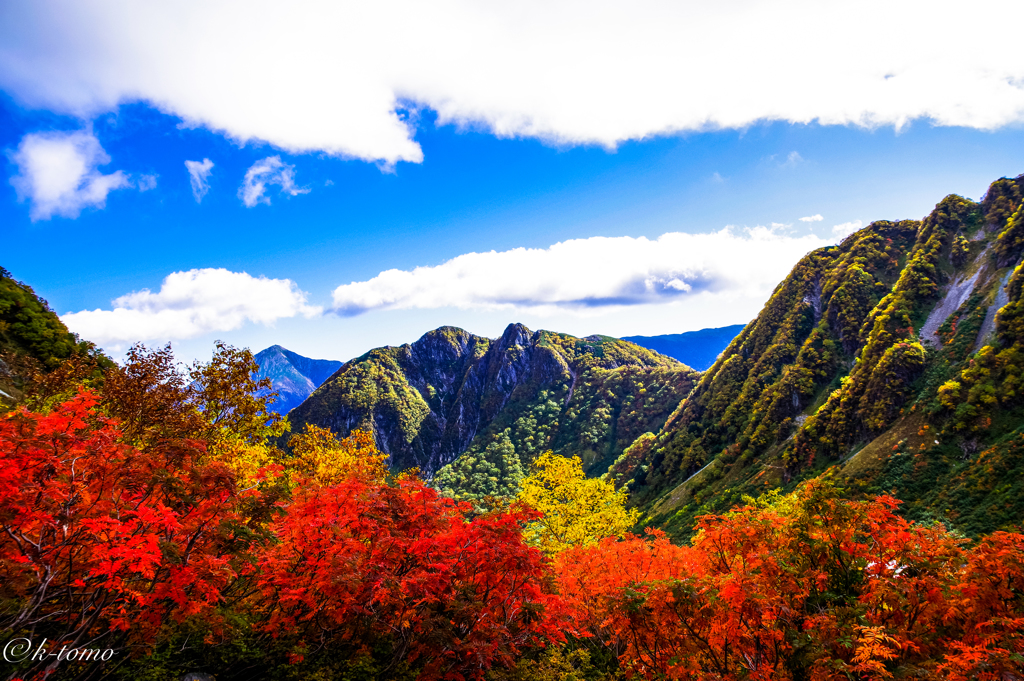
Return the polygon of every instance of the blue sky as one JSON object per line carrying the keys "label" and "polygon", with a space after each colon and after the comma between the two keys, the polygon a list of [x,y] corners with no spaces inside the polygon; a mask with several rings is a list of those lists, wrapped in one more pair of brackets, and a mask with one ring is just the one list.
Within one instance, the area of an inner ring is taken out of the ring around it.
{"label": "blue sky", "polygon": [[[671,52],[661,72],[618,77],[577,63],[563,42],[583,49],[617,24],[588,18],[588,25],[526,12],[511,29],[495,29],[495,41],[531,38],[546,62],[527,65],[482,51],[480,73],[442,54],[447,48],[412,44],[430,68],[413,60],[377,65],[391,98],[356,78],[374,52],[313,54],[334,62],[329,74],[307,74],[308,55],[237,61],[216,53],[201,68],[158,45],[203,49],[202,34],[164,35],[160,16],[112,17],[107,3],[56,24],[42,4],[2,10],[0,40],[13,47],[0,54],[0,135],[6,181],[0,187],[0,264],[38,290],[70,326],[117,355],[133,341],[172,342],[182,359],[208,356],[215,338],[258,350],[276,342],[308,356],[347,359],[377,345],[410,342],[430,328],[450,323],[493,338],[510,321],[577,334],[654,335],[750,321],[777,282],[801,255],[875,219],[921,218],[947,192],[979,199],[991,180],[1024,172],[1024,66],[1019,55],[985,53],[935,65],[912,55],[918,44],[860,65],[865,57],[823,56],[839,84],[823,85],[810,54],[767,55],[766,77],[750,82],[743,56],[706,70]],[[648,13],[627,20],[653,40],[675,10],[651,2]],[[183,2],[180,18],[201,17],[212,31],[239,6],[220,2],[223,14]],[[185,162],[211,161],[205,194],[197,201]],[[296,3],[284,23],[331,14],[323,5]],[[736,3],[732,26],[761,22],[754,5]],[[253,67],[299,74],[282,84],[269,76],[249,85]],[[929,68],[964,76],[962,88],[939,87]],[[447,19],[482,21],[468,5],[454,5]],[[927,14],[910,5],[893,23],[910,26]],[[692,97],[673,95],[675,78],[691,79]],[[248,175],[269,182],[261,195],[251,180],[248,206],[242,188]],[[684,20],[720,28],[723,16],[686,16]],[[117,36],[151,31],[155,47]],[[858,31],[824,15],[817,19],[837,31]],[[252,31],[282,29],[248,17]],[[599,75],[608,94],[585,85]],[[151,66],[142,77],[123,64]],[[380,18],[362,17],[372,34]],[[755,103],[734,94],[744,85]],[[556,89],[545,79],[562,70]]]}

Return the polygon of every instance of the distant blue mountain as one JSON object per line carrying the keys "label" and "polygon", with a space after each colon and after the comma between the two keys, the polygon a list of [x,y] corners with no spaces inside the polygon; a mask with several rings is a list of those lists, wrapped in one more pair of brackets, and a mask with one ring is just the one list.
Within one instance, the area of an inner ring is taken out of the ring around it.
{"label": "distant blue mountain", "polygon": [[694,369],[704,371],[711,367],[719,355],[746,325],[740,324],[719,328],[712,328],[678,334],[654,336],[638,336],[622,337],[622,339],[671,357],[680,361]]}
{"label": "distant blue mountain", "polygon": [[254,358],[259,366],[258,379],[269,378],[272,384],[272,389],[278,393],[278,398],[271,405],[272,410],[284,415],[300,404],[318,387],[342,366],[343,362],[334,360],[311,359],[297,354],[278,345],[275,345],[256,354]]}

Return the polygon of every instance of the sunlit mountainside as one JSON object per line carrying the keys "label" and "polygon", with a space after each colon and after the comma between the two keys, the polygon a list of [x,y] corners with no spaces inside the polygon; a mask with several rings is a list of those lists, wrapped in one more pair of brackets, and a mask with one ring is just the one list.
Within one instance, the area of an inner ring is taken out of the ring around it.
{"label": "sunlit mountainside", "polygon": [[744,495],[794,483],[837,465],[843,483],[859,493],[892,492],[909,503],[904,511],[912,517],[941,519],[972,534],[1019,523],[1024,507],[1024,488],[1005,484],[1019,475],[1024,422],[1020,391],[1022,329],[1019,322],[1022,275],[1019,265],[1024,245],[1024,212],[1020,209],[1023,177],[995,181],[980,204],[951,194],[923,219],[872,223],[835,247],[809,253],[777,289],[759,316],[744,329],[668,420],[664,428],[613,470],[617,480],[630,486],[633,501],[647,510],[647,523],[687,534],[696,515],[729,507]]}

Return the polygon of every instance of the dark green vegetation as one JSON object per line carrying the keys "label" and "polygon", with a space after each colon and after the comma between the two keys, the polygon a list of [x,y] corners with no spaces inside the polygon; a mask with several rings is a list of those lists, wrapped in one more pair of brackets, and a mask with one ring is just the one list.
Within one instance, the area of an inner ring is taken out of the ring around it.
{"label": "dark green vegetation", "polygon": [[278,345],[275,345],[256,354],[253,358],[259,366],[258,380],[266,378],[271,381],[271,390],[277,393],[277,397],[270,405],[270,409],[280,414],[284,415],[307,398],[310,394],[343,365],[341,361],[311,359],[297,354]]}
{"label": "dark green vegetation", "polygon": [[724,327],[703,329],[686,333],[655,336],[627,336],[622,339],[674,358],[695,369],[703,371],[711,367],[718,357],[744,328],[743,324]]}
{"label": "dark green vegetation", "polygon": [[588,470],[600,475],[633,440],[649,431],[656,432],[681,399],[688,393],[698,374],[679,362],[628,342],[602,336],[580,338],[544,331],[535,332],[513,323],[498,340],[489,340],[449,326],[436,329],[408,346],[378,348],[346,364],[289,415],[294,433],[308,422],[346,434],[355,429],[371,429],[381,449],[391,454],[393,468],[418,467],[451,493],[470,498],[510,493],[537,454],[549,449],[583,458]]}
{"label": "dark green vegetation", "polygon": [[79,339],[67,329],[45,300],[37,296],[31,287],[14,279],[6,269],[0,267],[0,406],[10,406],[21,398],[24,385],[35,374],[52,370],[71,357],[89,357],[106,367],[111,361],[97,351],[93,344]]}
{"label": "dark green vegetation", "polygon": [[663,526],[678,536],[689,533],[695,515],[727,508],[744,496],[778,486],[789,488],[832,467],[853,493],[892,493],[906,502],[905,513],[914,518],[943,520],[971,535],[1022,524],[1024,517],[1024,485],[1019,484],[1024,427],[1021,374],[1024,363],[1024,303],[1020,301],[1024,278],[1020,265],[1024,242],[1024,210],[1020,209],[1024,177],[996,181],[980,204],[951,194],[921,221],[875,222],[836,246],[809,253],[777,288],[760,315],[743,330],[654,437],[638,444],[612,471],[619,482],[629,483],[633,501],[647,510],[647,524]]}

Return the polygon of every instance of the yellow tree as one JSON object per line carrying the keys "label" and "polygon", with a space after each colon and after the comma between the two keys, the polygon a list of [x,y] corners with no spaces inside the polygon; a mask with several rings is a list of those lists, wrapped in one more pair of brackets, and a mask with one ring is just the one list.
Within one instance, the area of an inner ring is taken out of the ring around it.
{"label": "yellow tree", "polygon": [[351,475],[356,474],[383,481],[387,473],[386,456],[378,450],[371,434],[363,431],[354,431],[347,437],[341,440],[329,429],[308,424],[303,432],[290,438],[289,444],[294,458],[285,465],[298,473],[315,479],[323,485],[331,485]]}
{"label": "yellow tree", "polygon": [[323,485],[332,485],[353,474],[379,481],[383,480],[387,475],[386,455],[378,451],[371,434],[356,430],[347,438],[339,439],[331,430],[308,424],[302,433],[290,438],[291,457],[268,442],[252,444],[240,440],[221,444],[219,457],[232,467],[245,487],[253,486],[261,479],[275,479],[285,475],[295,481],[297,476],[315,480]]}
{"label": "yellow tree", "polygon": [[216,455],[218,459],[228,464],[236,474],[239,485],[244,488],[249,488],[256,484],[262,479],[276,479],[285,474],[284,467],[286,460],[280,449],[270,443],[248,443],[239,439],[233,441],[227,440],[219,443],[216,451]]}
{"label": "yellow tree", "polygon": [[535,462],[535,471],[522,481],[518,500],[544,515],[525,530],[528,540],[550,556],[573,546],[582,546],[597,543],[601,538],[624,535],[636,522],[639,512],[635,509],[625,509],[626,496],[624,491],[616,491],[612,483],[601,479],[588,479],[583,472],[581,460],[577,457],[569,458],[557,456],[550,451],[541,455]]}

